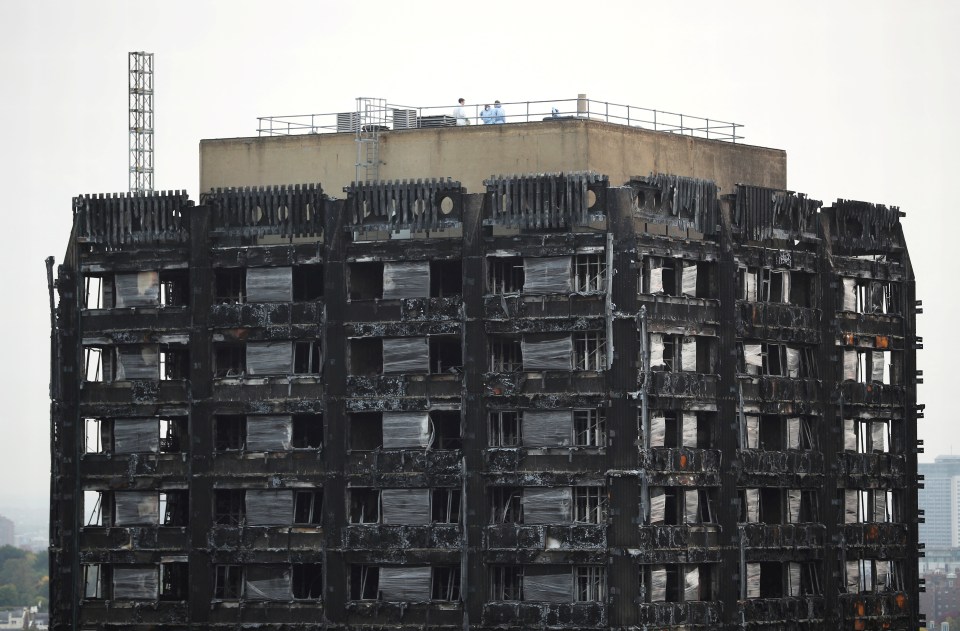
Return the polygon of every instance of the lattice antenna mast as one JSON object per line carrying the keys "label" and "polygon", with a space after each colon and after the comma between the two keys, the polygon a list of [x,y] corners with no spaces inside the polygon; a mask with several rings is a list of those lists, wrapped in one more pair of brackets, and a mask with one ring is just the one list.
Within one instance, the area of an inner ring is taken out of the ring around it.
{"label": "lattice antenna mast", "polygon": [[128,59],[129,75],[129,192],[146,193],[154,191],[154,53],[131,52]]}

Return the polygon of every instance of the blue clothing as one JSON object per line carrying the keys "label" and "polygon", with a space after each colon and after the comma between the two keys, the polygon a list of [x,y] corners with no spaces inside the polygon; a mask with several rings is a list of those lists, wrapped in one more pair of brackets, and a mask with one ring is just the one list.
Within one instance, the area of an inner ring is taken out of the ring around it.
{"label": "blue clothing", "polygon": [[494,114],[495,110],[491,109],[485,109],[480,112],[480,117],[483,124],[494,124]]}
{"label": "blue clothing", "polygon": [[505,124],[505,112],[503,108],[498,105],[491,110],[493,114],[493,124]]}

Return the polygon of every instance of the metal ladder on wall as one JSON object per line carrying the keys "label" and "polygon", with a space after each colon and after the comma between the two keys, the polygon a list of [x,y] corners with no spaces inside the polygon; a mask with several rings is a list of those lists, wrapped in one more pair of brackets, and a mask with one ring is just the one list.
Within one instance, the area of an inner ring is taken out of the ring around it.
{"label": "metal ladder on wall", "polygon": [[357,97],[357,106],[356,139],[357,146],[356,183],[379,181],[379,167],[381,163],[379,155],[379,145],[380,133],[388,129],[387,110],[386,100],[379,98]]}

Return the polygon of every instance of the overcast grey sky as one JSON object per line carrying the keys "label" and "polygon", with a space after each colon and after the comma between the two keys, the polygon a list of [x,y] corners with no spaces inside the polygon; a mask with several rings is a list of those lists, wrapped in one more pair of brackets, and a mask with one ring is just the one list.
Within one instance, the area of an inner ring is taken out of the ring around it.
{"label": "overcast grey sky", "polygon": [[452,105],[460,95],[469,102],[568,99],[583,91],[592,99],[743,122],[746,142],[787,150],[789,187],[828,204],[839,197],[900,206],[925,308],[918,325],[926,347],[919,358],[926,377],[919,394],[928,411],[919,431],[927,446],[926,458],[960,448],[960,432],[954,428],[952,349],[958,302],[954,297],[960,213],[950,182],[960,171],[960,125],[957,121],[960,2],[771,2],[767,1],[617,2],[373,2],[105,1],[3,0],[0,4],[0,76],[2,80],[0,172],[8,236],[0,255],[0,327],[4,341],[0,375],[5,404],[0,419],[0,511],[22,499],[45,506],[49,471],[49,314],[43,258],[53,254],[60,263],[71,227],[71,198],[78,194],[127,190],[127,52],[141,50],[156,53],[156,189],[185,189],[197,200],[199,139],[256,135],[256,116],[344,111],[361,95],[412,105]]}

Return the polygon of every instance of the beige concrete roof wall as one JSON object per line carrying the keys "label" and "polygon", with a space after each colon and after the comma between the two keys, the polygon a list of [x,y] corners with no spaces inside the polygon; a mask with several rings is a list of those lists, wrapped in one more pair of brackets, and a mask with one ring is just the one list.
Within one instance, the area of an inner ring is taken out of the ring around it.
{"label": "beige concrete roof wall", "polygon": [[[586,120],[562,120],[531,123],[393,131],[380,134],[380,179],[447,177],[460,181],[470,193],[483,191],[483,181],[492,175],[589,170],[609,175],[612,185],[621,185],[633,176],[659,172],[713,180],[727,193],[739,182],[776,188],[786,188],[786,153],[780,150],[670,134]],[[200,183],[202,192],[212,188],[320,182],[329,196],[342,197],[342,188],[355,179],[356,143],[353,134],[318,134],[293,136],[204,140],[200,144]]]}

